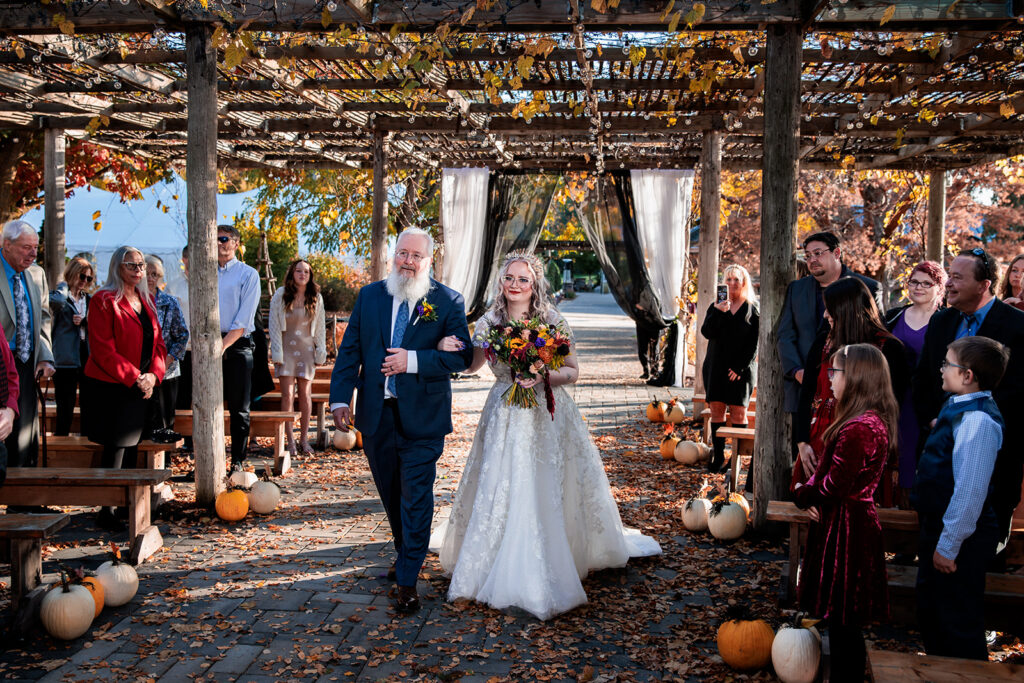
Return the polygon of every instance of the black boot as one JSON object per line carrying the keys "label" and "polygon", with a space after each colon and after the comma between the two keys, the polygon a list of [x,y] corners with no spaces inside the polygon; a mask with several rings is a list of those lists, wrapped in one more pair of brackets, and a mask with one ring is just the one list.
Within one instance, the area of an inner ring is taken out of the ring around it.
{"label": "black boot", "polygon": [[726,426],[727,422],[710,422],[712,448],[713,450],[712,457],[708,466],[708,471],[715,473],[721,471],[725,461],[724,451],[725,443],[725,438],[717,435],[719,428]]}

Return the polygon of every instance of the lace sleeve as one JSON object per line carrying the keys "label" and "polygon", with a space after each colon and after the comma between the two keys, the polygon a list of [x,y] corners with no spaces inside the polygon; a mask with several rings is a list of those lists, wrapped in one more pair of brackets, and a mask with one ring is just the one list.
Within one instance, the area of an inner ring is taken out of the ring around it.
{"label": "lace sleeve", "polygon": [[556,325],[569,339],[571,349],[575,351],[575,338],[572,330],[563,316],[556,309],[552,309],[547,316],[547,323]]}
{"label": "lace sleeve", "polygon": [[480,317],[474,324],[474,330],[472,338],[472,343],[474,347],[482,347],[490,332],[491,326],[491,322],[489,312]]}

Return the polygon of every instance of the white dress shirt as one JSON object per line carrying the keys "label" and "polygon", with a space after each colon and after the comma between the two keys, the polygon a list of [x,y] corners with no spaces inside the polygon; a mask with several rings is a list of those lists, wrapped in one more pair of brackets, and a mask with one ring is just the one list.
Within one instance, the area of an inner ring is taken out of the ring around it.
{"label": "white dress shirt", "polygon": [[[410,374],[418,374],[418,363],[416,350],[407,350],[407,368],[405,373]],[[391,324],[389,330],[388,339],[393,338],[395,323],[400,305],[402,300],[394,296],[393,298],[391,317]],[[415,314],[415,302],[409,305],[409,326],[413,325],[416,319]],[[330,409],[332,412],[340,407],[348,407],[348,403],[330,403]],[[395,398],[388,389],[387,381],[385,379],[384,392],[385,399]]]}
{"label": "white dress shirt", "polygon": [[255,330],[254,318],[260,301],[260,281],[258,272],[253,268],[233,257],[222,267],[218,266],[218,281],[221,333],[225,334],[236,329],[244,330],[243,335],[248,336]]}

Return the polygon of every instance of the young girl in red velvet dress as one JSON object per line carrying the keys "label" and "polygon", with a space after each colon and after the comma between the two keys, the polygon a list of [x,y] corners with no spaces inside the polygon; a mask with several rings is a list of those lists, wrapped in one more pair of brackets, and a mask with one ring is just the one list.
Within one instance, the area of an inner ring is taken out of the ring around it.
{"label": "young girl in red velvet dress", "polygon": [[895,456],[895,439],[898,417],[898,404],[893,393],[887,362],[879,349],[870,343],[842,346],[832,355],[828,372],[837,401],[834,418],[823,437],[824,451],[811,478],[795,490],[796,505],[809,511],[812,521],[798,587],[800,605],[803,610],[825,619],[831,638],[831,681],[863,681],[866,659],[862,630],[864,623],[888,617],[887,583],[881,529],[873,499],[889,458]]}

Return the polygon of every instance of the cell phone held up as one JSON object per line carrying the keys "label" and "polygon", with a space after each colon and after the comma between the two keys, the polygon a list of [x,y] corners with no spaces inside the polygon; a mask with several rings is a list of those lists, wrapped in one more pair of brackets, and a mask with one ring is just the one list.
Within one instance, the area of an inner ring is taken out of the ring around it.
{"label": "cell phone held up", "polygon": [[726,285],[717,285],[717,292],[716,303],[722,303],[728,301],[728,290]]}

